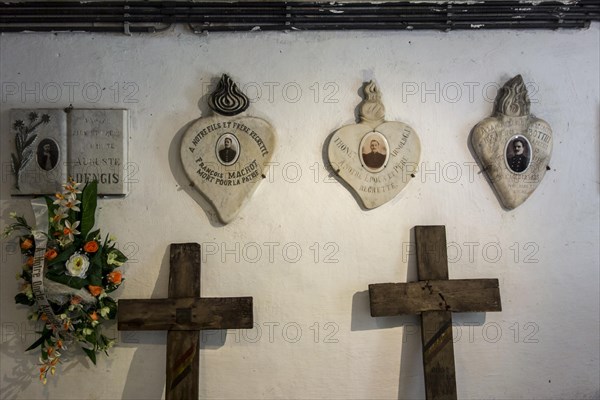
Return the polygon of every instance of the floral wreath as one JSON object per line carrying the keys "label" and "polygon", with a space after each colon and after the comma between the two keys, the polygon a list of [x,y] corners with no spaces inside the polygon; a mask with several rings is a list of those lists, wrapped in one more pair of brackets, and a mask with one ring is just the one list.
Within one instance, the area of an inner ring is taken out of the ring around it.
{"label": "floral wreath", "polygon": [[77,343],[95,365],[97,352],[106,352],[116,341],[107,337],[102,332],[103,321],[116,319],[117,302],[108,295],[119,287],[123,280],[122,272],[117,270],[128,258],[117,249],[114,237],[108,235],[102,240],[99,229],[92,231],[95,221],[95,212],[97,204],[97,181],[90,182],[80,191],[81,184],[71,180],[64,186],[64,192],[55,194],[54,198],[32,199],[32,205],[36,218],[36,227],[32,228],[23,217],[13,213],[9,214],[17,221],[6,227],[3,236],[7,237],[18,231],[21,252],[27,259],[16,279],[22,279],[21,291],[15,296],[16,303],[29,306],[31,310],[30,319],[44,322],[40,337],[26,351],[41,347],[40,379],[45,385],[48,372],[54,375],[63,350],[70,344]]}

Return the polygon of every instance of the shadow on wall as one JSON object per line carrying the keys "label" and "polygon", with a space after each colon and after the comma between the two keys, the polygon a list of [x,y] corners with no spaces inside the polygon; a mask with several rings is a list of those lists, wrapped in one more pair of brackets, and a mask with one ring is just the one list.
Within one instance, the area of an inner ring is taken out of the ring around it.
{"label": "shadow on wall", "polygon": [[[6,371],[2,377],[2,383],[0,387],[0,398],[4,400],[10,400],[19,398],[19,395],[31,385],[41,385],[36,376],[36,362],[39,354],[34,351],[29,353],[25,353],[25,347],[23,341],[19,340],[18,329],[14,335],[10,340],[3,342],[0,346],[0,350],[1,360],[13,360],[15,367],[10,371],[2,367],[2,371]],[[47,387],[44,388],[44,395],[49,397],[49,391]]]}
{"label": "shadow on wall", "polygon": [[[421,331],[421,323],[419,315],[407,315],[388,317],[371,317],[370,310],[369,291],[362,291],[354,294],[352,301],[352,310],[351,331],[358,331],[387,329],[402,326],[402,346],[400,370],[398,385],[398,399],[425,398],[425,387],[423,367]],[[466,314],[453,314],[454,320],[453,326],[459,326],[469,324],[469,326],[481,325],[485,324],[485,313],[470,313]],[[406,282],[418,281],[416,252],[409,252]],[[413,227],[410,232],[411,243],[415,244],[415,233]],[[462,335],[453,337],[454,342],[461,339]]]}
{"label": "shadow on wall", "polygon": [[[165,390],[166,380],[166,370],[167,332],[151,331],[124,331],[119,334],[121,340],[120,347],[135,348],[135,352],[132,358],[121,399],[161,399]],[[166,247],[160,266],[159,275],[154,289],[151,298],[158,299],[167,297],[169,281],[170,261],[170,246]],[[218,349],[225,344],[226,336],[208,330],[201,333],[200,346],[200,361],[202,366],[202,349]]]}
{"label": "shadow on wall", "polygon": [[[408,315],[388,317],[371,317],[370,312],[369,291],[357,292],[353,297],[352,308],[351,331],[377,330],[403,327],[401,336],[397,338],[402,341],[402,346],[400,370],[398,385],[398,399],[413,399],[425,397],[425,391],[421,350],[420,319],[418,315]],[[406,282],[417,281],[416,253],[410,251],[408,261]],[[410,240],[414,244],[414,229],[410,230]],[[399,276],[398,282],[402,281]],[[373,335],[378,334],[373,331]]]}
{"label": "shadow on wall", "polygon": [[[192,120],[179,129],[175,134],[170,144],[168,154],[169,165],[174,178],[179,186],[177,190],[186,192],[202,209],[205,213],[210,224],[214,227],[221,227],[225,225],[219,221],[213,206],[199,191],[194,188],[190,180],[184,171],[181,158],[181,144],[182,138],[185,133],[193,124],[197,120]],[[215,114],[208,108],[208,99],[211,94],[206,92],[198,102],[198,106],[201,111],[201,116],[205,118]],[[216,77],[211,80],[211,87],[216,87],[219,81],[220,77]]]}
{"label": "shadow on wall", "polygon": [[[58,389],[61,384],[61,375],[66,375],[80,369],[92,370],[96,368],[75,343],[63,351],[65,361],[57,366],[56,376],[49,376],[45,386],[39,379],[39,366],[40,348],[38,347],[28,352],[24,350],[39,338],[39,334],[35,333],[40,327],[24,318],[20,326],[15,325],[12,331],[9,323],[3,323],[3,340],[12,334],[12,337],[0,344],[0,358],[3,371],[9,371],[2,376],[0,390],[0,400],[22,399],[22,392],[26,391],[30,386],[38,386],[42,389],[41,393],[46,398],[52,398],[51,393]],[[5,360],[12,360],[15,366],[12,370],[3,366]],[[113,361],[109,359],[100,361],[106,362],[110,365]],[[108,323],[106,328],[110,329]]]}

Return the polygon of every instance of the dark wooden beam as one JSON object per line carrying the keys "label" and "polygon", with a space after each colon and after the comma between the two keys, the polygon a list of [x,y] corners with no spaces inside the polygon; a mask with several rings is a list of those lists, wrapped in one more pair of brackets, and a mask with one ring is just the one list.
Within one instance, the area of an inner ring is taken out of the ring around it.
{"label": "dark wooden beam", "polygon": [[415,230],[418,282],[406,283],[386,283],[369,285],[371,316],[378,317],[411,314],[421,314],[421,332],[423,347],[423,364],[427,400],[452,400],[457,398],[455,369],[452,334],[452,312],[469,312],[502,311],[498,279],[449,280],[445,226],[416,226]]}
{"label": "dark wooden beam", "polygon": [[170,255],[169,298],[165,299],[127,300],[119,300],[118,326],[119,330],[167,330],[166,400],[186,400],[199,398],[199,361],[200,329],[253,329],[253,304],[252,297],[225,298],[201,298],[201,253],[200,245],[195,243],[171,244]]}
{"label": "dark wooden beam", "polygon": [[390,316],[408,314],[418,314],[428,311],[476,312],[495,311],[501,311],[501,303],[498,279],[466,279],[464,280],[435,280],[406,283],[393,283],[373,284],[369,285],[371,315],[375,317]]}
{"label": "dark wooden beam", "polygon": [[252,297],[233,297],[231,298],[175,298],[163,299],[129,300],[125,299],[119,301],[119,312],[121,316],[118,322],[118,330],[195,330],[218,329],[253,329],[253,304]]}

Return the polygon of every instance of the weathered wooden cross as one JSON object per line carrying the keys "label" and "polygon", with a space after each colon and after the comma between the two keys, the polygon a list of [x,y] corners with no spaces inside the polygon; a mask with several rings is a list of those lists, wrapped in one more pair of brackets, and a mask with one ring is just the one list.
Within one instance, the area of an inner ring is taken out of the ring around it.
{"label": "weathered wooden cross", "polygon": [[423,347],[423,360],[427,400],[440,399],[457,399],[456,388],[452,328],[452,312],[470,312],[501,311],[499,284],[496,279],[449,280],[448,273],[445,226],[415,226],[415,236],[419,282],[373,284],[369,286],[371,316],[376,317],[421,313],[421,332]]}
{"label": "weathered wooden cross", "polygon": [[200,245],[195,243],[171,244],[170,259],[169,299],[127,300],[119,300],[118,330],[168,330],[167,342],[166,399],[171,400],[179,399],[184,400],[199,399],[199,348],[200,330],[211,329],[253,329],[253,297],[209,298],[200,298],[201,265],[200,260]]}

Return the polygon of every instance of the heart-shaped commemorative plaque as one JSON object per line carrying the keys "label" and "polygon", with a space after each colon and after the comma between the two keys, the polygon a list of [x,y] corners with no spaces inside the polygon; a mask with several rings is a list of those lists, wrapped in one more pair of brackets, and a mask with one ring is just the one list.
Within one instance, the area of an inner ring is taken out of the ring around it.
{"label": "heart-shaped commemorative plaque", "polygon": [[496,99],[494,115],[483,120],[476,125],[472,131],[471,142],[477,157],[482,165],[482,169],[487,175],[503,206],[507,209],[514,209],[523,203],[535,190],[541,182],[547,170],[552,150],[553,141],[551,128],[548,123],[530,114],[530,101],[526,87],[521,76],[517,75],[506,83],[500,90]]}
{"label": "heart-shaped commemorative plaque", "polygon": [[224,74],[215,91],[210,95],[209,105],[216,115],[210,117],[197,119],[183,134],[181,145],[181,158],[184,170],[195,188],[209,201],[216,211],[220,220],[226,224],[234,219],[266,176],[267,164],[271,159],[276,141],[275,129],[265,120],[243,114],[249,106],[249,100],[237,87],[230,77]]}
{"label": "heart-shaped commemorative plaque", "polygon": [[364,86],[365,98],[359,108],[360,123],[344,126],[333,133],[329,143],[328,152],[329,163],[340,178],[344,180],[357,194],[366,209],[372,209],[380,206],[395,197],[408,183],[416,172],[420,156],[420,141],[416,133],[409,125],[399,122],[385,120],[385,108],[381,101],[381,94],[376,85],[371,81]]}

